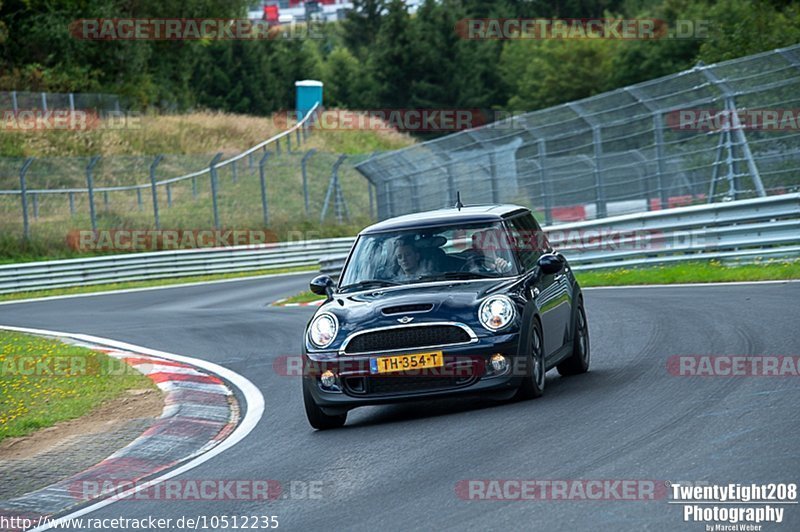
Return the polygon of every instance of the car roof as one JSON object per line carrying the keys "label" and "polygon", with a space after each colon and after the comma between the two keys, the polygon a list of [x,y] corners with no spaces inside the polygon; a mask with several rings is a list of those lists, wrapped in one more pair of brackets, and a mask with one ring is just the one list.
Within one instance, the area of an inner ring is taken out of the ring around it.
{"label": "car roof", "polygon": [[367,234],[453,224],[465,224],[469,223],[499,221],[515,213],[529,212],[527,208],[518,205],[506,204],[493,204],[491,205],[477,205],[465,206],[460,209],[454,207],[399,216],[376,223],[362,230],[360,234]]}

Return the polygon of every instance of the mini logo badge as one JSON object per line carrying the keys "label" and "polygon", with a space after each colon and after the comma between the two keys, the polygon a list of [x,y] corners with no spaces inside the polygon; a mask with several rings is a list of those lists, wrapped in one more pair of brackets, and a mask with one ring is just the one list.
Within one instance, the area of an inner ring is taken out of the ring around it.
{"label": "mini logo badge", "polygon": [[415,318],[412,317],[405,316],[396,320],[402,324],[406,324],[410,322]]}

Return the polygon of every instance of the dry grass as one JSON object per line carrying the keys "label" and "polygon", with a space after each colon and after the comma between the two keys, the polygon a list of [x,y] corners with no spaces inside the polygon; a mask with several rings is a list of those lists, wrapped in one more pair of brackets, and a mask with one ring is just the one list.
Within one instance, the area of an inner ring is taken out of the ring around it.
{"label": "dry grass", "polygon": [[[195,112],[183,115],[146,115],[132,118],[125,124],[129,127],[112,127],[109,121],[104,121],[104,127],[85,131],[35,131],[3,132],[0,136],[0,156],[29,157],[78,157],[91,156],[177,154],[210,154],[221,152],[231,156],[282,132],[286,125],[280,114],[275,117],[260,117],[217,112]],[[365,153],[373,151],[397,149],[415,143],[409,135],[388,128],[369,131],[338,131],[318,130],[309,147],[337,153]]]}

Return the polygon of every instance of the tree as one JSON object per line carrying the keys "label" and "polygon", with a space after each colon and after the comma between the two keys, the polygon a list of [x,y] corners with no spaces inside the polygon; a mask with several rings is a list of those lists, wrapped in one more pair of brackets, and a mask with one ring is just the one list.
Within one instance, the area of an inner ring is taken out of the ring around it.
{"label": "tree", "polygon": [[390,108],[402,108],[408,106],[411,95],[411,85],[416,76],[417,70],[414,63],[411,29],[407,9],[404,0],[392,0],[388,6],[388,11],[381,25],[381,31],[369,56],[369,69],[374,79],[375,84],[374,91],[375,98],[380,105]]}
{"label": "tree", "polygon": [[353,9],[348,12],[346,18],[343,22],[344,38],[345,43],[352,53],[358,57],[363,57],[363,53],[376,43],[382,24],[382,15],[385,11],[386,5],[385,0],[353,0]]}

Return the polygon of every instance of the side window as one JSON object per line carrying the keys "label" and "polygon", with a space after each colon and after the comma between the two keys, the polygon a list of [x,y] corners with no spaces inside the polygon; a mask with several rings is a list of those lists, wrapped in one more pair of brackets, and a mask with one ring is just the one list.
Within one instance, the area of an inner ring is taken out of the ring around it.
{"label": "side window", "polygon": [[549,243],[546,236],[530,212],[507,220],[510,225],[518,254],[526,271],[532,269],[541,255],[550,248]]}

